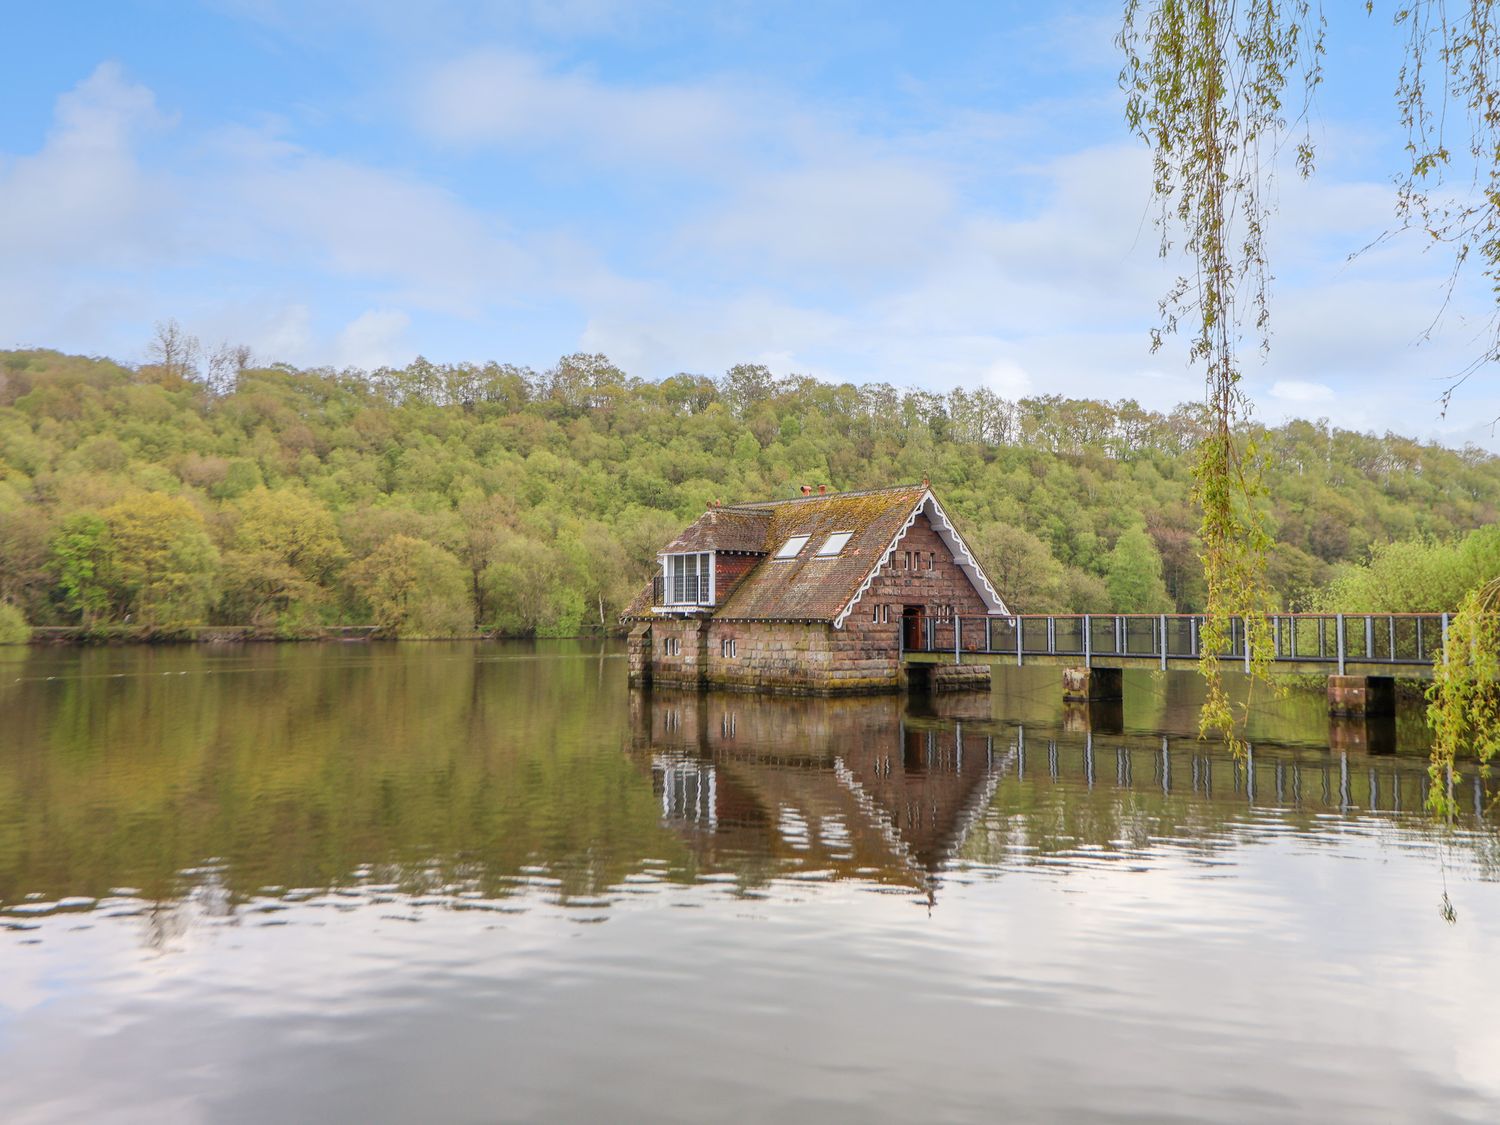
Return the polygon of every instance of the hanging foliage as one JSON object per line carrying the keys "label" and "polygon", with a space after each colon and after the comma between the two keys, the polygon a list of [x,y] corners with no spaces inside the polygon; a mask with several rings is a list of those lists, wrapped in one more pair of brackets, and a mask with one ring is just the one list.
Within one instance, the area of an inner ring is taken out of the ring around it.
{"label": "hanging foliage", "polygon": [[1475,257],[1497,300],[1485,344],[1464,369],[1455,374],[1440,398],[1445,412],[1456,389],[1479,369],[1500,359],[1500,29],[1496,25],[1496,0],[1471,0],[1456,4],[1432,0],[1397,5],[1393,22],[1407,33],[1406,56],[1396,83],[1397,106],[1407,135],[1406,166],[1396,179],[1398,228],[1419,230],[1428,242],[1447,246],[1453,254],[1446,295],[1450,296],[1466,264]]}
{"label": "hanging foliage", "polygon": [[1429,809],[1449,817],[1457,811],[1452,787],[1459,778],[1454,765],[1459,752],[1471,752],[1477,757],[1482,777],[1488,775],[1488,764],[1500,748],[1500,577],[1470,592],[1450,624],[1443,652],[1435,661],[1433,682],[1428,691],[1428,720],[1434,735],[1430,767]]}
{"label": "hanging foliage", "polygon": [[[1269,345],[1269,266],[1264,238],[1277,157],[1290,134],[1284,99],[1300,101],[1300,121],[1321,78],[1323,22],[1308,0],[1161,0],[1151,4],[1127,0],[1119,43],[1126,57],[1122,75],[1128,125],[1151,147],[1161,255],[1186,257],[1190,267],[1160,301],[1161,324],[1153,331],[1153,351],[1180,328],[1187,333],[1191,362],[1203,364],[1211,430],[1198,449],[1195,496],[1202,509],[1200,535],[1208,598],[1199,651],[1208,690],[1199,725],[1236,743],[1234,716],[1222,680],[1220,661],[1236,617],[1244,622],[1254,670],[1264,677],[1271,657],[1265,614],[1271,607],[1264,569],[1270,541],[1257,502],[1261,492],[1259,460],[1241,432],[1251,406],[1243,393],[1238,355],[1243,325],[1249,324],[1261,349]],[[1294,168],[1304,178],[1313,170],[1313,145],[1305,130],[1295,145]]]}
{"label": "hanging foliage", "polygon": [[[1262,350],[1269,347],[1269,281],[1266,233],[1276,175],[1288,150],[1297,175],[1310,176],[1315,158],[1306,113],[1323,76],[1325,21],[1313,0],[1126,0],[1120,45],[1128,126],[1151,147],[1161,255],[1183,257],[1189,266],[1162,297],[1152,350],[1180,329],[1187,335],[1191,362],[1203,364],[1211,430],[1198,449],[1196,498],[1202,508],[1201,546],[1208,592],[1201,665],[1209,688],[1200,726],[1233,740],[1234,720],[1221,679],[1219,661],[1233,618],[1245,617],[1257,673],[1267,671],[1265,558],[1270,542],[1256,503],[1262,489],[1254,450],[1243,435],[1250,406],[1241,387],[1239,351],[1247,331]],[[1393,9],[1393,24],[1406,34],[1406,58],[1395,80],[1396,106],[1408,139],[1396,187],[1395,225],[1381,240],[1408,228],[1452,252],[1447,296],[1474,257],[1500,300],[1500,41],[1495,0],[1416,0]],[[1455,390],[1480,367],[1500,359],[1499,313],[1479,354],[1454,376],[1440,398],[1445,411]]]}

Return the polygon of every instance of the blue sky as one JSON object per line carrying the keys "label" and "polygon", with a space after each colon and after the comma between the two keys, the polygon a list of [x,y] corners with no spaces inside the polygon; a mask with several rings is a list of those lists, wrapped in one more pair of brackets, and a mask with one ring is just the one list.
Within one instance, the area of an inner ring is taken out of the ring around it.
{"label": "blue sky", "polygon": [[[1135,399],[1159,409],[1201,396],[1200,377],[1173,348],[1151,356],[1147,336],[1172,267],[1157,258],[1146,152],[1125,134],[1116,82],[1119,4],[673,3],[334,3],[232,0],[204,5],[115,2],[10,6],[6,94],[0,101],[0,346],[34,345],[141,360],[155,321],[172,316],[207,342],[248,342],[262,360],[371,367],[414,357],[547,365],[572,350],[602,351],[638,377],[722,370],[741,360],[834,380]],[[1459,291],[1430,342],[1418,341],[1442,305],[1445,260],[1404,239],[1348,260],[1388,224],[1400,141],[1390,91],[1401,44],[1386,22],[1349,3],[1331,16],[1328,76],[1312,119],[1321,167],[1310,185],[1283,179],[1275,231],[1274,347],[1265,362],[1247,348],[1249,386],[1263,418],[1325,416],[1342,425],[1500,447],[1491,429],[1500,399],[1488,372],[1471,381],[1445,419],[1435,397],[1479,347],[1492,306],[1477,278]]]}

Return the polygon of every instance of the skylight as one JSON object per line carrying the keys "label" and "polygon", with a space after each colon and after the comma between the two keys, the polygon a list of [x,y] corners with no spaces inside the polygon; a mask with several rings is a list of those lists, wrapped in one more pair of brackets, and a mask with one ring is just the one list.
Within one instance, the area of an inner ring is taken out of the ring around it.
{"label": "skylight", "polygon": [[806,535],[790,537],[774,555],[774,559],[790,559],[795,557],[809,541],[810,536]]}
{"label": "skylight", "polygon": [[853,532],[835,532],[828,536],[816,552],[815,557],[829,557],[838,555],[844,548],[852,536]]}

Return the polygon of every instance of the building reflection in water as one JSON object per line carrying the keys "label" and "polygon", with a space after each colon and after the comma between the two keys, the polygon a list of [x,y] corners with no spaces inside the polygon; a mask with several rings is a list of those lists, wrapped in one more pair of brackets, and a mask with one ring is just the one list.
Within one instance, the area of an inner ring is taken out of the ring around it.
{"label": "building reflection in water", "polygon": [[[632,693],[632,753],[651,778],[665,824],[686,841],[702,869],[863,879],[935,893],[940,872],[953,861],[980,865],[1036,861],[1067,852],[1106,858],[1177,840],[1202,849],[1241,843],[1259,810],[1283,809],[1287,828],[1315,833],[1327,814],[1395,817],[1417,833],[1434,827],[1422,812],[1429,782],[1424,760],[1302,746],[1254,745],[1243,760],[1216,744],[1144,733],[1011,723],[988,716],[988,700],[962,696],[925,703],[926,712],[913,712],[902,698],[795,699],[657,690]],[[1488,796],[1479,778],[1468,777],[1459,794],[1468,826],[1483,830]]]}
{"label": "building reflection in water", "polygon": [[833,700],[770,699],[740,694],[656,692],[639,692],[632,698],[633,746],[650,769],[665,823],[683,834],[703,865],[715,866],[752,856],[767,864],[926,888],[930,877],[955,851],[1001,775],[994,767],[995,735],[968,730],[962,721],[917,720],[904,713],[904,700],[888,697]]}

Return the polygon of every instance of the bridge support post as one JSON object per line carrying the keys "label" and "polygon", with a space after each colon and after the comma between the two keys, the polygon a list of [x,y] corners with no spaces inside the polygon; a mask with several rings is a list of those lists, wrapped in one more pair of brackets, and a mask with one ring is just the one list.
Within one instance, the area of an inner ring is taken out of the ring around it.
{"label": "bridge support post", "polygon": [[1330,675],[1327,682],[1328,709],[1331,716],[1343,718],[1387,718],[1395,715],[1395,681],[1393,677],[1351,675]]}
{"label": "bridge support post", "polygon": [[1063,699],[1069,702],[1120,702],[1123,697],[1123,670],[1116,668],[1081,667],[1063,669]]}

